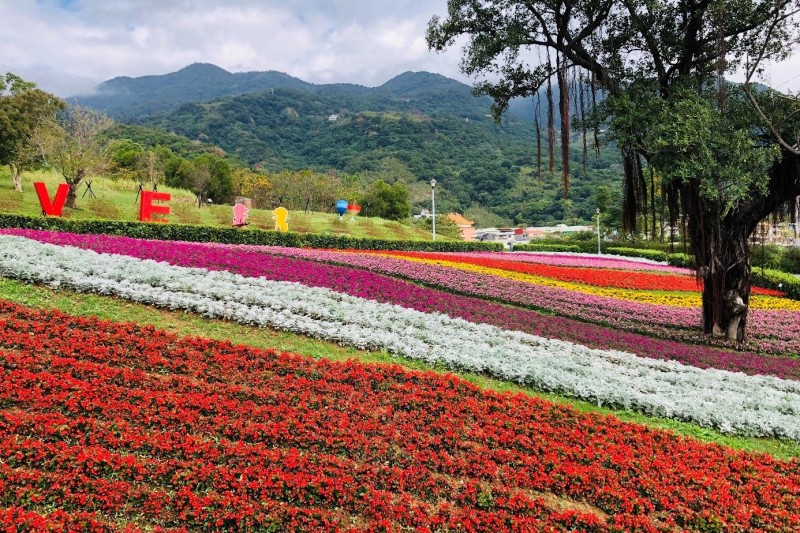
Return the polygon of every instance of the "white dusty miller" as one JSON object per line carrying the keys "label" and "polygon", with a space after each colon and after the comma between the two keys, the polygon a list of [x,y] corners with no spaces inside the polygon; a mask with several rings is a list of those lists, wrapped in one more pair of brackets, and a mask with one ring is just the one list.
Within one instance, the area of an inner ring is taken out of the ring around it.
{"label": "white dusty miller", "polygon": [[174,266],[159,262],[41,243],[20,237],[0,236],[0,275],[29,282],[115,296],[171,309],[182,309],[242,323],[285,330],[364,349],[379,350],[452,368],[486,373],[510,381],[580,398],[598,404],[639,411],[650,415],[688,421],[725,432],[753,436],[768,436],[800,440],[800,382],[765,376],[754,376],[714,369],[702,369],[674,362],[644,358],[620,351],[594,349],[572,343],[465,321],[435,313],[426,313],[296,283],[246,277],[228,272]]}

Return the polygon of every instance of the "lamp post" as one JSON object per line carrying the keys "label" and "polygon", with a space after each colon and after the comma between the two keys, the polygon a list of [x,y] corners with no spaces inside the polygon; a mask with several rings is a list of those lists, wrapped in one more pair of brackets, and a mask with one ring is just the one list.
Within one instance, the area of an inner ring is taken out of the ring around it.
{"label": "lamp post", "polygon": [[435,196],[435,192],[436,180],[431,178],[430,184],[432,189],[432,237],[434,242],[436,239],[436,227]]}
{"label": "lamp post", "polygon": [[597,219],[597,233],[598,251],[598,255],[602,254],[601,250],[600,229],[600,209],[598,208],[596,209]]}

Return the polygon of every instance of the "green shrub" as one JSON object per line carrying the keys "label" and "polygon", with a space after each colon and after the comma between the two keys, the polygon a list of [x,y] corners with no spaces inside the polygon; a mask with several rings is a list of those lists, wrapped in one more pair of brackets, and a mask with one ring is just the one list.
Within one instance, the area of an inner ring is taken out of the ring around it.
{"label": "green shrub", "polygon": [[581,252],[579,245],[569,244],[553,244],[531,243],[526,244],[514,244],[513,249],[515,251],[525,251],[548,252]]}
{"label": "green shrub", "polygon": [[609,247],[606,251],[607,254],[629,257],[637,257],[649,259],[666,263],[668,254],[662,250],[626,248],[618,247]]}
{"label": "green shrub", "polygon": [[53,217],[37,217],[9,214],[0,214],[0,227],[12,227],[29,229],[52,230],[79,233],[119,235],[137,238],[164,240],[177,240],[197,242],[216,242],[230,244],[242,244],[343,249],[436,251],[448,252],[471,251],[498,251],[504,247],[499,243],[396,240],[358,238],[342,235],[304,234],[261,230],[250,227],[242,228],[201,226],[191,225],[99,220],[69,220]]}
{"label": "green shrub", "polygon": [[780,271],[771,269],[763,269],[763,274],[761,268],[753,268],[751,272],[751,277],[753,284],[761,287],[779,290],[785,292],[788,297],[795,300],[800,300],[800,277]]}
{"label": "green shrub", "polygon": [[694,262],[693,257],[683,253],[675,253],[667,255],[667,261],[669,265],[688,268],[694,268]]}

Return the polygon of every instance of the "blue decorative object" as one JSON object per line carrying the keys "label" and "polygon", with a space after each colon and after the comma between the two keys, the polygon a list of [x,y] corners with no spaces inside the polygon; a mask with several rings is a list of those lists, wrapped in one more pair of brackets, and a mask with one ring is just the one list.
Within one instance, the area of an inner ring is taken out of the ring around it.
{"label": "blue decorative object", "polygon": [[340,217],[340,218],[344,216],[348,209],[348,201],[346,200],[337,200],[335,206],[336,204],[336,210]]}

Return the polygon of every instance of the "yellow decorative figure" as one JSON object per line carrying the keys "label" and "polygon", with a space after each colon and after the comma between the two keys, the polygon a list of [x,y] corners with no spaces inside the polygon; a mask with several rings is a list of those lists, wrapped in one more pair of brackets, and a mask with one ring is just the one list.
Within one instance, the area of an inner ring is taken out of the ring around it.
{"label": "yellow decorative figure", "polygon": [[273,218],[275,221],[275,230],[283,232],[288,232],[288,225],[287,221],[288,217],[288,212],[286,208],[282,207],[277,207],[273,212]]}

